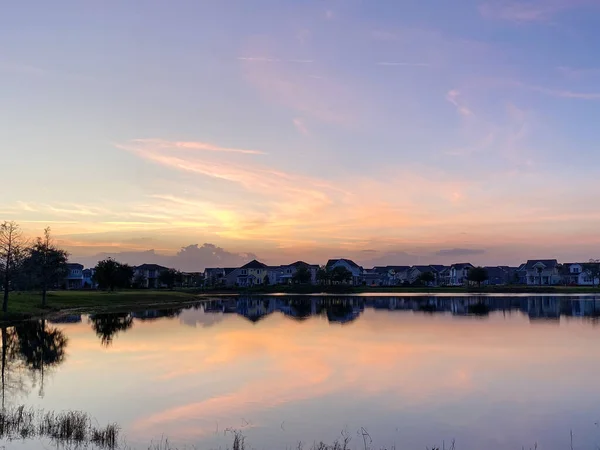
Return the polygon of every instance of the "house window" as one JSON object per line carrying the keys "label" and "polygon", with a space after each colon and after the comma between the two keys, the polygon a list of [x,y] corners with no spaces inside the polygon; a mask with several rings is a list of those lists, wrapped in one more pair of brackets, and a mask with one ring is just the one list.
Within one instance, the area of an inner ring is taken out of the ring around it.
{"label": "house window", "polygon": [[247,275],[247,271],[246,269],[242,269],[241,272],[242,275]]}
{"label": "house window", "polygon": [[257,269],[256,272],[257,274],[261,274],[261,269]]}

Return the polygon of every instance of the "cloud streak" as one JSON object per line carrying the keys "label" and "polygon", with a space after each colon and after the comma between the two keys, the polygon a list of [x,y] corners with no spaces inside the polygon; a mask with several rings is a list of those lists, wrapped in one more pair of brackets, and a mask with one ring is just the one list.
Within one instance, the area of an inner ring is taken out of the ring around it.
{"label": "cloud streak", "polygon": [[600,5],[597,0],[532,0],[528,1],[493,1],[482,4],[479,8],[480,13],[484,18],[498,20],[504,20],[516,22],[549,22],[559,13],[572,8],[588,6],[596,6]]}

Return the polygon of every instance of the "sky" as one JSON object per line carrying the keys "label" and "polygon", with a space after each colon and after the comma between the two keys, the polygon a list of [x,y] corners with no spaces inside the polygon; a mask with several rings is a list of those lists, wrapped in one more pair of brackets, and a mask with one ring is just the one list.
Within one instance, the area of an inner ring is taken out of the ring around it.
{"label": "sky", "polygon": [[17,220],[27,236],[38,236],[46,225],[73,260],[92,261],[106,254],[175,257],[182,247],[199,252],[194,268],[256,257],[272,265],[303,259],[318,264],[331,257],[350,257],[364,264],[415,264],[469,261],[479,264],[517,264],[528,258],[558,258],[566,262],[600,257],[600,148],[600,47],[600,0],[456,0],[441,0],[199,1],[98,2],[25,0],[4,5],[0,17],[0,160],[4,189],[0,190],[0,220]]}

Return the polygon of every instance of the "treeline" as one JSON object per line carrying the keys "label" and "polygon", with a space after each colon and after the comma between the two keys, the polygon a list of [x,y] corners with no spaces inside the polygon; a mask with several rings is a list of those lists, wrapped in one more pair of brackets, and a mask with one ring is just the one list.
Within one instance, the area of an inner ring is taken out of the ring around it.
{"label": "treeline", "polygon": [[9,293],[13,289],[41,289],[42,306],[46,306],[47,291],[64,281],[68,273],[68,253],[55,245],[51,237],[50,228],[45,229],[42,237],[38,237],[33,242],[25,239],[19,225],[12,221],[5,221],[0,226],[0,281],[3,295],[2,310],[5,314],[8,310]]}

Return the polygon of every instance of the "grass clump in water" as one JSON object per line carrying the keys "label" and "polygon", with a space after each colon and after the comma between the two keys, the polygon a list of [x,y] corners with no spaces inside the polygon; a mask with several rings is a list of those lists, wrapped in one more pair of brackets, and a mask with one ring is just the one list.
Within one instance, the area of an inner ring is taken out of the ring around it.
{"label": "grass clump in water", "polygon": [[115,423],[103,428],[99,428],[92,425],[92,421],[89,415],[80,411],[68,411],[57,413],[53,411],[46,412],[27,409],[23,406],[7,408],[0,412],[0,438],[9,440],[18,439],[48,438],[54,441],[78,444],[92,443],[99,447],[110,449],[116,449],[119,429]]}

